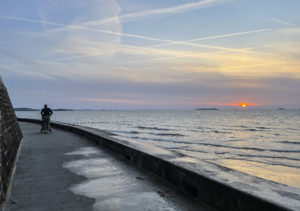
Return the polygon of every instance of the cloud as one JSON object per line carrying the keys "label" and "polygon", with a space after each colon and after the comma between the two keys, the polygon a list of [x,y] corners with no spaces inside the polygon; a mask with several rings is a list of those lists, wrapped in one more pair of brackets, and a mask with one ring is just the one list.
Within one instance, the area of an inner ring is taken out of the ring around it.
{"label": "cloud", "polygon": [[[133,21],[139,19],[147,18],[159,15],[168,15],[186,12],[189,11],[194,10],[211,7],[222,4],[225,2],[228,2],[228,0],[200,0],[202,1],[193,2],[180,5],[167,8],[162,8],[147,10],[139,12],[130,13],[121,15],[118,17],[123,21]],[[104,22],[108,22],[112,20],[109,17],[108,19],[103,19],[102,21]]]}
{"label": "cloud", "polygon": [[[67,1],[56,1],[54,5],[52,1],[43,1],[43,3],[35,2],[34,7],[39,7],[39,14],[43,19],[17,17],[5,15],[1,15],[0,18],[10,20],[26,22],[25,27],[25,31],[18,30],[13,36],[14,42],[10,42],[7,46],[14,51],[19,53],[13,55],[6,51],[5,55],[10,58],[10,66],[6,65],[6,69],[17,73],[30,75],[36,77],[44,77],[48,76],[77,78],[82,75],[86,75],[86,71],[90,73],[91,78],[100,71],[93,67],[92,70],[85,70],[84,64],[86,61],[78,67],[76,63],[66,62],[67,59],[73,58],[87,58],[87,56],[109,57],[114,55],[116,47],[120,46],[122,26],[118,18],[109,24],[91,24],[92,21],[99,18],[99,13],[104,17],[117,16],[120,11],[120,9],[114,0],[94,0],[88,2],[80,0],[76,0],[76,4],[72,5]],[[39,28],[42,23],[43,29]],[[99,69],[99,64],[102,60],[98,60]],[[30,27],[34,25],[34,30]],[[7,35],[11,32],[7,30]],[[94,33],[99,31],[104,33]],[[27,23],[34,23],[35,25]],[[6,75],[10,72],[7,71]]]}
{"label": "cloud", "polygon": [[[131,81],[143,81],[147,80],[168,82],[180,79],[182,73],[217,71],[230,75],[245,75],[258,77],[285,72],[296,72],[299,65],[294,58],[288,61],[282,55],[279,50],[286,42],[280,40],[271,45],[272,49],[261,46],[254,51],[249,41],[249,47],[241,49],[197,43],[195,42],[227,37],[232,37],[250,34],[267,32],[274,35],[275,31],[268,28],[205,37],[182,41],[177,41],[122,32],[122,25],[119,14],[121,10],[114,0],[93,0],[94,4],[89,4],[84,1],[76,0],[80,3],[71,6],[65,1],[51,2],[38,10],[43,19],[42,20],[0,15],[0,18],[42,24],[47,28],[40,32],[40,37],[34,37],[32,46],[38,48],[34,56],[37,63],[41,64],[39,72],[48,71],[52,75],[60,77],[82,78],[112,78],[123,77]],[[225,2],[212,0],[185,4],[175,7],[159,9],[144,14],[175,13],[197,8],[203,8],[204,5],[211,6]],[[163,45],[176,45],[174,49],[137,46],[122,44],[120,39],[124,36],[132,38],[159,42]],[[290,55],[297,59],[297,45],[292,44],[296,47],[284,48],[284,55]],[[114,21],[110,23],[103,23],[99,18],[99,14],[109,17],[114,17]],[[281,33],[290,36],[297,37],[298,31],[292,28]],[[68,9],[67,19],[61,19],[65,22],[60,23],[60,16],[64,15]],[[262,40],[257,42],[267,44],[269,40]],[[25,48],[31,45],[23,44]]]}
{"label": "cloud", "polygon": [[30,106],[34,106],[33,102],[37,101],[37,107],[43,104],[43,101],[51,103],[54,107],[91,108],[109,108],[107,109],[117,108],[194,108],[198,106],[224,106],[244,101],[262,105],[299,105],[300,101],[299,91],[300,87],[299,79],[284,77],[266,77],[250,80],[246,77],[233,77],[217,72],[209,72],[207,73],[199,73],[191,75],[184,74],[180,77],[188,77],[192,80],[186,81],[169,83],[137,82],[133,82],[122,78],[114,79],[94,79],[75,81],[64,79],[50,81],[43,79],[31,79],[20,77],[14,77],[9,80],[6,76],[4,79],[10,90],[14,95],[14,101],[19,107],[25,105],[28,101]]}
{"label": "cloud", "polygon": [[[40,46],[39,55],[34,55],[39,61],[49,68],[42,68],[45,70],[50,70],[51,74],[60,77],[83,78],[120,77],[124,77],[130,80],[144,80],[144,75],[148,75],[150,80],[162,80],[163,78],[157,78],[154,72],[160,75],[161,66],[157,63],[163,61],[180,65],[183,60],[207,59],[218,64],[218,60],[213,59],[221,56],[217,54],[220,54],[228,52],[255,53],[248,49],[239,49],[180,41],[176,41],[146,36],[142,36],[134,34],[122,33],[122,26],[120,22],[116,17],[115,23],[105,24],[92,21],[93,14],[87,22],[90,13],[83,21],[80,17],[86,15],[80,13],[73,17],[71,23],[65,24],[49,21],[9,16],[0,16],[6,19],[36,23],[53,26],[55,27],[40,33],[40,37],[36,37],[32,38],[35,46]],[[171,44],[183,45],[189,47],[201,48],[202,51],[157,49],[149,47],[133,46],[121,44],[121,37],[124,36],[137,39],[161,42]],[[44,19],[50,20],[54,18],[52,13],[48,11],[49,6],[45,11],[41,10]],[[115,4],[108,1],[106,5],[113,8],[109,9],[116,14],[121,10]],[[164,80],[174,80],[172,67],[166,67],[166,72],[170,72],[171,77],[165,77]],[[146,70],[143,66],[147,64],[148,64],[158,71],[150,70]],[[199,66],[199,63],[192,62],[188,66]],[[124,71],[124,65],[129,66],[130,71]],[[207,48],[215,51],[213,52],[207,52]],[[100,9],[103,10],[105,4],[103,4]],[[45,46],[45,43],[51,43],[51,45]],[[184,71],[188,68],[184,68],[180,71]],[[152,64],[152,59],[156,64]],[[176,58],[182,58],[177,61]],[[129,56],[137,56],[134,58]]]}
{"label": "cloud", "polygon": [[[38,10],[42,20],[4,15],[0,15],[0,18],[5,19],[43,24],[44,27],[51,26],[55,27],[41,33],[42,38],[48,37],[57,44],[54,44],[55,50],[47,50],[48,54],[54,54],[48,56],[52,59],[57,57],[56,61],[68,61],[89,58],[96,58],[114,55],[120,48],[123,54],[127,49],[129,54],[139,46],[124,46],[120,47],[120,41],[121,37],[126,37],[162,43],[162,45],[180,45],[205,49],[209,49],[223,51],[231,51],[236,52],[251,53],[250,49],[238,49],[226,47],[195,43],[188,41],[177,41],[127,33],[122,33],[122,26],[120,20],[128,18],[135,18],[148,17],[163,14],[173,14],[201,8],[209,7],[221,4],[228,1],[220,0],[206,0],[184,4],[178,6],[166,8],[162,8],[127,14],[119,15],[120,9],[115,1],[105,0],[93,0],[93,10],[91,10],[91,4],[87,4],[80,0],[75,0],[78,2],[72,7],[65,1],[49,1]],[[69,23],[60,23],[58,18],[67,10],[71,10],[80,11],[75,13],[67,14],[65,19],[69,20]],[[98,21],[99,14],[104,13],[108,17]],[[155,52],[149,48],[142,47],[139,51]],[[237,36],[238,32],[233,34],[214,36],[216,37]],[[240,34],[247,33],[242,31]],[[107,19],[111,21],[102,21]],[[57,20],[55,21],[47,21],[49,20]],[[99,33],[103,34],[100,37]]]}
{"label": "cloud", "polygon": [[36,19],[27,18],[11,16],[4,15],[0,15],[0,18],[5,19],[20,21],[30,22],[33,23],[37,23],[47,25],[57,26],[59,28],[54,29],[49,32],[55,32],[74,29],[72,30],[83,30],[87,31],[96,32],[113,35],[124,36],[126,37],[139,39],[153,41],[165,42],[169,42],[172,40],[166,40],[153,37],[139,35],[127,33],[115,32],[117,31],[104,30],[91,27],[89,26],[97,24],[95,22],[91,22],[78,24],[64,24],[56,22],[40,20]]}
{"label": "cloud", "polygon": [[[92,0],[88,2],[80,0],[74,0],[71,6],[68,1],[57,1],[55,5],[51,4],[45,8],[43,3],[39,11],[44,20],[53,20],[56,22],[41,21],[44,25],[51,24],[58,24],[54,29],[52,28],[45,32],[50,35],[52,40],[57,43],[55,53],[64,56],[81,58],[87,55],[110,56],[114,54],[116,46],[120,45],[122,26],[118,18],[114,18],[110,24],[100,24],[94,21],[101,17],[117,16],[121,10],[117,3],[113,0]],[[102,34],[96,33],[94,32],[102,32]]]}
{"label": "cloud", "polygon": [[29,76],[38,78],[53,79],[54,79],[54,77],[51,73],[51,71],[48,71],[47,68],[38,62],[32,60],[16,54],[6,50],[0,48],[0,62],[1,60],[0,68],[3,72],[3,76],[12,75],[16,74]]}
{"label": "cloud", "polygon": [[282,25],[289,26],[287,27],[292,27],[296,25],[294,24],[289,22],[276,18],[270,18],[272,19],[267,19],[267,21],[272,21],[270,22],[278,23]]}
{"label": "cloud", "polygon": [[[41,43],[41,49],[47,43],[51,43],[52,45],[43,50],[43,54],[53,54],[57,56],[80,57],[92,54],[95,54],[109,56],[114,54],[114,47],[120,45],[122,26],[117,16],[120,11],[120,8],[114,0],[92,0],[88,2],[80,0],[74,0],[71,5],[69,1],[46,1],[41,2],[36,2],[39,15],[41,19],[18,17],[6,15],[0,15],[0,18],[9,20],[20,21],[30,23],[42,24],[44,30],[36,31],[32,30],[37,39],[33,42],[39,42],[39,40],[44,40]],[[108,24],[99,24],[94,22],[101,17],[110,17],[115,15],[115,18]],[[99,51],[106,52],[101,54],[102,53]]]}
{"label": "cloud", "polygon": [[0,18],[22,21],[52,25],[61,27],[50,31],[55,32],[70,30],[83,30],[102,33],[107,34],[127,37],[145,40],[152,41],[164,42],[170,44],[178,44],[190,46],[206,48],[213,49],[224,50],[242,52],[246,52],[244,51],[250,52],[247,50],[241,49],[227,48],[229,47],[216,46],[204,44],[192,43],[184,41],[177,41],[146,36],[138,35],[134,34],[124,33],[114,31],[98,29],[90,27],[91,23],[89,23],[78,25],[69,24],[69,25],[48,21],[44,21],[26,18],[17,17],[0,15]]}
{"label": "cloud", "polygon": [[[185,43],[189,43],[197,41],[209,40],[213,39],[229,37],[233,37],[237,36],[250,34],[257,33],[266,32],[272,30],[271,28],[267,28],[265,29],[253,30],[249,31],[241,32],[226,34],[219,35],[206,37],[199,38],[183,41],[182,40],[179,44]],[[167,43],[153,46],[150,47],[158,47],[177,44],[179,43],[169,42],[171,43]]]}
{"label": "cloud", "polygon": [[[166,82],[175,81],[179,81],[185,78],[189,78],[179,73],[203,72],[208,71],[218,71],[232,76],[237,75],[250,76],[258,77],[275,74],[297,72],[299,65],[295,60],[289,62],[278,52],[274,51],[275,48],[279,50],[276,46],[282,46],[281,42],[276,41],[270,48],[261,48],[254,52],[247,49],[237,49],[217,46],[205,45],[173,41],[142,36],[142,39],[147,39],[163,41],[166,43],[184,43],[184,45],[204,48],[200,50],[174,50],[126,45],[120,43],[119,35],[125,35],[121,32],[115,31],[111,31],[117,37],[105,36],[100,36],[96,33],[86,33],[99,30],[102,31],[102,25],[91,27],[90,21],[70,26],[64,24],[57,29],[46,31],[48,37],[50,33],[50,40],[55,44],[42,50],[42,54],[54,54],[48,56],[48,59],[38,62],[49,68],[41,68],[48,71],[53,75],[60,77],[69,77],[74,79],[91,78],[117,78],[121,77],[129,81],[162,81]],[[290,29],[281,33],[296,37],[299,30],[294,30]],[[297,48],[285,48],[285,55],[294,49],[295,53]],[[207,52],[206,48],[217,50],[213,52]],[[268,41],[264,40],[260,43],[268,43]],[[113,58],[106,57],[113,54]],[[120,30],[116,25],[116,30]],[[253,30],[252,32],[260,30]]]}
{"label": "cloud", "polygon": [[136,100],[120,99],[112,98],[114,99],[106,98],[78,98],[80,99],[75,99],[76,101],[91,102],[103,103],[118,104],[123,104],[140,105],[146,105],[150,103],[146,101]]}

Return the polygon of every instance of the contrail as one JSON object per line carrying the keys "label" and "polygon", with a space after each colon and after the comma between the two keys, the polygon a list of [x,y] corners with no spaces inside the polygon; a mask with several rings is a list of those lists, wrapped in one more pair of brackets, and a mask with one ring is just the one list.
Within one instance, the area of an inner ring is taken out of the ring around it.
{"label": "contrail", "polygon": [[[176,6],[166,8],[162,8],[147,10],[139,12],[129,13],[121,15],[118,16],[119,19],[123,21],[133,21],[133,20],[146,18],[158,15],[162,15],[167,14],[167,15],[181,13],[188,11],[204,8],[206,8],[221,4],[225,2],[230,0],[204,0],[200,1],[183,4]],[[99,21],[101,23],[105,23],[113,21],[115,17],[110,17]]]}
{"label": "contrail", "polygon": [[0,18],[13,20],[29,22],[34,23],[38,23],[43,24],[56,26],[63,27],[68,27],[74,29],[80,29],[90,31],[98,32],[116,35],[129,37],[134,38],[147,40],[154,41],[167,42],[171,42],[171,40],[163,40],[161,39],[144,36],[132,34],[115,32],[106,30],[100,30],[83,26],[79,25],[74,25],[70,24],[70,25],[53,22],[49,21],[45,21],[27,18],[18,17],[10,16],[0,15]]}
{"label": "contrail", "polygon": [[295,24],[285,21],[280,19],[274,18],[270,19],[266,19],[269,21],[272,21],[273,22],[282,24],[286,26],[293,27],[291,26],[295,26]]}
{"label": "contrail", "polygon": [[[26,74],[38,75],[44,78],[49,79],[54,79],[55,77],[54,75],[50,73],[46,73],[45,71],[40,71],[42,70],[46,70],[47,68],[43,65],[37,62],[32,60],[15,54],[0,48],[0,56],[2,53],[2,57],[8,57],[12,59],[13,59],[19,63],[28,67],[31,69],[29,72],[25,73]],[[20,71],[18,70],[17,70],[18,72]],[[34,71],[37,70],[39,71]]]}
{"label": "contrail", "polygon": [[[206,37],[194,39],[183,41],[180,42],[180,44],[185,43],[191,43],[191,42],[207,40],[220,38],[229,37],[238,36],[248,34],[264,32],[272,30],[272,28],[267,28],[265,29],[255,30],[242,32],[226,34],[213,36]],[[172,45],[177,44],[179,43],[169,42],[171,43],[167,43],[158,45],[150,46],[151,47],[158,47]]]}
{"label": "contrail", "polygon": [[199,38],[191,40],[186,41],[188,42],[190,42],[197,41],[206,40],[218,38],[229,37],[233,36],[237,36],[247,34],[255,33],[264,32],[272,30],[271,28],[267,28],[265,29],[255,30],[242,32],[234,33],[227,34],[214,36],[207,37],[203,38]]}
{"label": "contrail", "polygon": [[115,35],[128,37],[133,38],[146,40],[151,41],[155,41],[162,42],[170,44],[181,44],[191,46],[206,48],[224,50],[239,52],[247,52],[249,53],[251,51],[241,49],[237,49],[224,47],[201,44],[198,44],[192,43],[185,41],[178,41],[163,39],[158,38],[139,35],[126,33],[114,32],[115,31],[102,30],[91,28],[80,25],[74,25],[70,24],[70,25],[53,22],[49,21],[45,21],[27,18],[17,17],[12,16],[0,15],[0,18],[13,20],[30,22],[33,23],[38,23],[57,26],[62,27],[68,27],[74,29],[78,29],[90,31],[103,33]]}

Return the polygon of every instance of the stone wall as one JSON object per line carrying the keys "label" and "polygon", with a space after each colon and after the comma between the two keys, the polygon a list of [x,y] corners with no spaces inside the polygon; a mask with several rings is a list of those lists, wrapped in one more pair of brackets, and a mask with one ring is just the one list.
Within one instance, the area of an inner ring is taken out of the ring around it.
{"label": "stone wall", "polygon": [[18,123],[14,110],[12,105],[6,88],[0,76],[0,146],[0,201],[0,205],[4,202],[8,188],[12,171],[14,166],[15,161],[18,150],[22,136],[21,130]]}

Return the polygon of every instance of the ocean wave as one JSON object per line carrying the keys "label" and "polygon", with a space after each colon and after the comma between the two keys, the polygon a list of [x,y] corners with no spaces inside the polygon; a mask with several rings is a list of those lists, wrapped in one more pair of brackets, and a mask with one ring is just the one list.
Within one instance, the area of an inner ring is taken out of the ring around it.
{"label": "ocean wave", "polygon": [[252,157],[256,158],[254,157],[260,158],[264,158],[279,159],[283,159],[295,161],[300,161],[300,159],[296,158],[288,157],[280,156],[276,156],[260,155],[244,154],[234,154],[242,157]]}
{"label": "ocean wave", "polygon": [[[196,142],[177,140],[172,139],[156,138],[147,137],[133,136],[124,136],[127,138],[132,138],[138,140],[150,141],[159,142],[174,143],[178,144],[195,145],[209,146],[221,148],[225,148],[241,150],[246,150],[263,152],[270,151],[268,152],[287,153],[300,153],[300,150],[294,149],[289,150],[287,149],[270,149],[266,148],[248,147],[231,146],[229,145],[218,144],[203,142]],[[180,137],[185,136],[181,134],[163,133],[148,133],[148,134],[168,137]],[[127,134],[140,134],[139,132],[135,131],[109,131],[111,132]],[[300,144],[300,143],[295,142],[291,142],[294,144]],[[233,142],[239,140],[229,140],[229,141]]]}
{"label": "ocean wave", "polygon": [[108,132],[114,133],[129,134],[137,134],[140,132],[136,131],[127,131],[113,130],[105,130]]}
{"label": "ocean wave", "polygon": [[287,144],[291,144],[300,145],[300,142],[286,141],[277,141],[280,143]]}
{"label": "ocean wave", "polygon": [[272,129],[270,128],[261,126],[253,128],[250,128],[246,126],[240,125],[242,126],[236,126],[242,128],[243,128],[244,131],[260,131]]}
{"label": "ocean wave", "polygon": [[211,146],[218,147],[229,148],[233,149],[248,150],[264,152],[265,151],[277,152],[284,153],[299,153],[300,151],[300,150],[289,150],[273,149],[267,149],[252,147],[242,147],[232,146],[217,144],[198,142],[196,143],[194,142],[190,143],[186,142],[184,143],[192,144]]}
{"label": "ocean wave", "polygon": [[[282,157],[264,156],[258,156],[247,154],[234,154],[240,157],[227,157],[223,159],[234,160],[241,160],[259,163],[270,165],[274,165],[290,167],[295,168],[300,168],[300,166],[298,165],[293,165],[289,163],[275,162],[277,161],[267,160],[262,160],[250,159],[253,158],[262,158],[285,159],[293,161],[299,161],[299,159],[293,158]],[[203,153],[204,151],[192,149],[188,149],[184,148],[186,149],[179,149],[182,154],[182,150],[183,151],[192,152],[196,152]],[[215,152],[215,154],[220,155],[229,154],[227,155],[233,154],[230,152]],[[173,150],[176,151],[176,150],[177,149]],[[185,153],[183,152],[183,153],[184,155]],[[189,156],[191,156],[190,154]],[[209,158],[208,160],[210,160]],[[213,158],[212,160],[214,160]]]}
{"label": "ocean wave", "polygon": [[171,130],[166,128],[152,127],[138,126],[137,127],[138,129],[147,130],[154,130],[165,131],[169,131]]}
{"label": "ocean wave", "polygon": [[214,130],[213,132],[215,133],[228,134],[232,134],[232,132],[227,132]]}
{"label": "ocean wave", "polygon": [[300,150],[290,150],[272,149],[268,149],[253,147],[243,147],[233,146],[218,144],[209,143],[201,142],[193,142],[187,141],[173,140],[167,139],[151,138],[135,136],[132,136],[128,138],[133,138],[138,140],[142,140],[160,142],[164,142],[180,144],[203,145],[201,146],[210,146],[222,148],[228,148],[232,149],[256,151],[263,152],[267,151],[271,152],[286,153],[300,153]]}
{"label": "ocean wave", "polygon": [[82,124],[95,124],[102,123],[100,124],[104,123],[108,123],[104,121],[74,121],[73,123],[81,125]]}
{"label": "ocean wave", "polygon": [[183,137],[184,135],[176,133],[152,133],[150,134],[161,136],[176,136],[179,137],[177,136]]}
{"label": "ocean wave", "polygon": [[198,143],[184,141],[176,140],[165,139],[159,138],[151,138],[143,137],[135,136],[131,136],[126,138],[131,138],[139,140],[149,141],[162,142],[174,143],[179,144],[196,144]]}
{"label": "ocean wave", "polygon": [[218,144],[206,143],[200,142],[199,144],[199,142],[196,144],[207,146],[221,147],[226,148],[237,149],[246,150],[261,151],[267,151],[268,149],[257,148],[253,147],[241,147],[231,146]]}
{"label": "ocean wave", "polygon": [[264,130],[270,129],[271,128],[263,127],[256,127],[257,129]]}
{"label": "ocean wave", "polygon": [[244,129],[244,131],[252,131],[250,132],[259,131],[257,129],[251,128],[246,128],[248,129]]}
{"label": "ocean wave", "polygon": [[[240,142],[242,140],[238,139],[230,139],[225,141],[229,142]],[[232,138],[232,137],[231,136],[231,138]]]}
{"label": "ocean wave", "polygon": [[294,165],[282,163],[275,162],[263,160],[255,160],[240,158],[236,158],[236,157],[234,158],[229,158],[227,159],[234,160],[241,160],[253,162],[258,163],[270,165],[275,166],[282,166],[294,168],[300,168],[300,166],[296,165]]}
{"label": "ocean wave", "polygon": [[268,151],[276,152],[289,153],[300,153],[300,150],[281,150],[273,149]]}
{"label": "ocean wave", "polygon": [[[177,133],[159,133],[143,132],[143,133],[136,131],[123,131],[113,130],[108,131],[111,132],[115,133],[130,134],[146,134],[158,136],[165,136],[180,137],[184,137],[185,135]],[[131,137],[134,138],[136,137]]]}
{"label": "ocean wave", "polygon": [[199,132],[199,130],[189,129],[185,131],[195,132]]}

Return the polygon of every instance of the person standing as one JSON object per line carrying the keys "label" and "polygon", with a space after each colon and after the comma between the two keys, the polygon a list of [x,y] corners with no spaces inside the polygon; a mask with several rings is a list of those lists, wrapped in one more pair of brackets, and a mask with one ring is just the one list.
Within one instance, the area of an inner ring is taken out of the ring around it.
{"label": "person standing", "polygon": [[48,134],[49,130],[51,133],[50,124],[50,118],[53,113],[53,111],[45,104],[43,109],[41,110],[42,120],[42,127],[41,132],[46,131]]}

